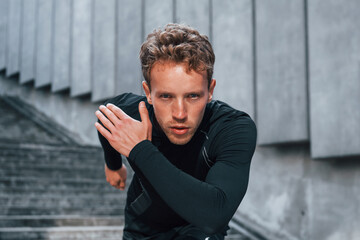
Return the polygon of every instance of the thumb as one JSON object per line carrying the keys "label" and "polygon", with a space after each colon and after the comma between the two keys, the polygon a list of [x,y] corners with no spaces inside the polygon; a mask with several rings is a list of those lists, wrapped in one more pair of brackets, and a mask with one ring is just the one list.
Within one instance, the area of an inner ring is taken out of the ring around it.
{"label": "thumb", "polygon": [[143,101],[142,100],[139,104],[139,111],[142,123],[145,123],[147,127],[148,133],[147,132],[148,137],[148,141],[149,139],[151,142],[152,133],[152,125],[150,120],[148,111],[145,105],[145,102]]}
{"label": "thumb", "polygon": [[148,123],[149,120],[150,122],[148,111],[145,105],[145,102],[143,101],[142,100],[139,104],[139,111],[141,119],[142,122],[144,123]]}
{"label": "thumb", "polygon": [[125,188],[125,181],[123,180],[121,180],[119,185],[119,189],[122,190],[126,189]]}

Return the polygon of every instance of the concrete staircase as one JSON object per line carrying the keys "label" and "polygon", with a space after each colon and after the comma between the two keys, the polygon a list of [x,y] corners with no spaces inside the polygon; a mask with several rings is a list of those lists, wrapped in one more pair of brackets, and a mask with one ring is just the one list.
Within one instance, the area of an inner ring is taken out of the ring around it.
{"label": "concrete staircase", "polygon": [[30,145],[17,146],[2,143],[0,147],[0,193],[0,239],[121,239],[123,220],[123,210],[125,203],[125,194],[118,191],[109,186],[105,181],[103,172],[102,153],[96,148],[40,146]]}
{"label": "concrete staircase", "polygon": [[100,148],[65,143],[62,137],[58,137],[41,127],[39,121],[36,123],[17,111],[2,99],[0,99],[0,216],[0,239],[121,239],[124,221],[123,212],[126,194],[111,187],[105,180],[103,168],[103,154]]}

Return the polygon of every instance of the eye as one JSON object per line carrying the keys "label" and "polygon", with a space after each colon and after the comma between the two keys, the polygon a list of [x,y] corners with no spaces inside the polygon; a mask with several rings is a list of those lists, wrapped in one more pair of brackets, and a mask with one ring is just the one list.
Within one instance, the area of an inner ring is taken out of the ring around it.
{"label": "eye", "polygon": [[160,98],[165,99],[169,99],[171,96],[168,94],[162,94],[161,93]]}
{"label": "eye", "polygon": [[198,99],[200,95],[198,94],[192,93],[194,94],[189,94],[188,97],[192,99]]}

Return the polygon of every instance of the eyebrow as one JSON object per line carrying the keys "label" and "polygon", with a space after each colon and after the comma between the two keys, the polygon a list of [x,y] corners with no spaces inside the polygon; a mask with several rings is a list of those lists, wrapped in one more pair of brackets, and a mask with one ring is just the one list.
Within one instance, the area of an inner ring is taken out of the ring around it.
{"label": "eyebrow", "polygon": [[[204,93],[204,91],[202,90],[193,90],[195,91],[190,91],[183,94],[185,95],[194,94],[203,95]],[[174,93],[167,91],[163,90],[165,91],[159,91],[155,94],[158,95],[166,94],[169,95],[175,95]]]}

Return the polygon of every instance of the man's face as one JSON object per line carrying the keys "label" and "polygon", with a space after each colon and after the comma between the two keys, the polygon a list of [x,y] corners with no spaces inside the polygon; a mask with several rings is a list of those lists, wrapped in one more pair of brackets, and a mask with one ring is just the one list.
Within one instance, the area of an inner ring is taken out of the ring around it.
{"label": "man's face", "polygon": [[183,64],[177,64],[173,62],[167,62],[161,63],[159,62],[154,64],[150,72],[151,86],[151,92],[146,82],[142,83],[149,103],[153,105],[155,116],[161,128],[171,142],[178,145],[183,145],[189,142],[195,133],[202,120],[205,110],[206,104],[211,101],[214,88],[216,83],[214,79],[212,80],[209,89],[206,76],[206,72],[199,73],[192,70],[187,72],[187,65]]}

